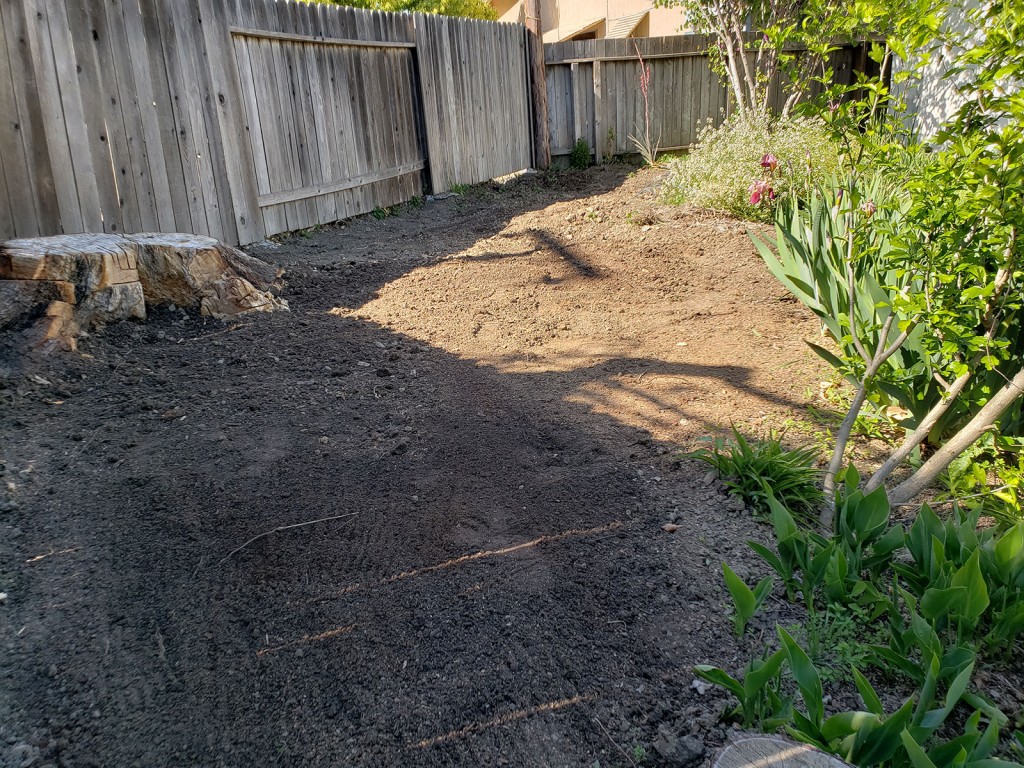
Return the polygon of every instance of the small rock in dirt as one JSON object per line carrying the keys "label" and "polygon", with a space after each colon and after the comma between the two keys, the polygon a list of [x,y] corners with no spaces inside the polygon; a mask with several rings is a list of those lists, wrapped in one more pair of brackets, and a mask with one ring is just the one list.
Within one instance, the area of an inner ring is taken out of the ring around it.
{"label": "small rock in dirt", "polygon": [[711,470],[706,472],[702,479],[703,485],[710,485],[714,483],[718,476],[717,470]]}
{"label": "small rock in dirt", "polygon": [[699,678],[695,678],[691,684],[691,688],[697,691],[698,694],[703,695],[706,693],[709,688],[709,685]]}
{"label": "small rock in dirt", "polygon": [[726,509],[735,512],[742,512],[745,508],[745,503],[742,498],[735,496],[730,496],[727,500],[725,504]]}
{"label": "small rock in dirt", "polygon": [[319,443],[323,445],[325,445],[329,444],[329,437],[325,436],[323,436],[319,438]]}
{"label": "small rock in dirt", "polygon": [[667,523],[662,526],[663,530],[668,533],[673,533],[679,530],[680,526],[674,523]]}
{"label": "small rock in dirt", "polygon": [[40,753],[38,748],[26,743],[19,743],[10,749],[10,759],[9,764],[18,768],[28,768],[37,763],[40,758]]}
{"label": "small rock in dirt", "polygon": [[697,764],[702,760],[705,750],[705,745],[700,739],[691,735],[677,736],[666,728],[661,728],[657,739],[654,744],[654,749],[672,766],[677,766],[681,768],[688,768]]}
{"label": "small rock in dirt", "polygon": [[0,604],[4,603],[7,599],[9,595],[5,592],[0,592]]}

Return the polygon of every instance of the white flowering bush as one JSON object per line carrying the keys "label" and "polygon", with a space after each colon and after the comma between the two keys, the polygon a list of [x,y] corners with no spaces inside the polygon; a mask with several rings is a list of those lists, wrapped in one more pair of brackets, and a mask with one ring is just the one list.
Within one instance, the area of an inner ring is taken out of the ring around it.
{"label": "white flowering bush", "polygon": [[721,211],[744,219],[773,221],[775,207],[780,200],[793,192],[835,176],[839,168],[839,150],[821,121],[808,118],[770,118],[764,114],[741,119],[736,115],[717,128],[709,123],[700,133],[697,143],[687,156],[671,161],[665,195],[670,202]]}

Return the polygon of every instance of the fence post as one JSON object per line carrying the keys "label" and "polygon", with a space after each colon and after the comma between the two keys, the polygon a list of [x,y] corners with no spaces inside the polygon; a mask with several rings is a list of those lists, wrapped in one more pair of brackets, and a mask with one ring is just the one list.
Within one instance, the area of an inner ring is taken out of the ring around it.
{"label": "fence post", "polygon": [[525,0],[525,15],[528,67],[530,76],[533,131],[533,166],[541,171],[550,165],[550,139],[548,131],[547,93],[540,9],[540,0]]}
{"label": "fence post", "polygon": [[603,79],[603,70],[600,58],[596,58],[593,64],[594,123],[595,153],[595,163],[599,164],[604,162],[605,157],[609,154],[605,123],[603,98],[604,94]]}
{"label": "fence post", "polygon": [[424,159],[424,167],[421,179],[422,189],[436,195],[441,190],[434,177],[434,160],[429,144],[431,137],[431,125],[428,120],[436,121],[436,116],[432,113],[428,116],[427,85],[424,79],[422,60],[424,43],[427,34],[425,29],[426,21],[423,13],[414,13],[412,17],[413,35],[416,46],[412,50],[414,108],[416,117],[416,126],[421,153]]}

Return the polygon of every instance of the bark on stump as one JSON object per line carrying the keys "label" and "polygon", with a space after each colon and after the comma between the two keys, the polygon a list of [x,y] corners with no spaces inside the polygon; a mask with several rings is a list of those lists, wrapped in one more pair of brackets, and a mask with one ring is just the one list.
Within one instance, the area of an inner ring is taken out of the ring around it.
{"label": "bark on stump", "polygon": [[250,311],[270,311],[286,308],[287,304],[269,292],[279,275],[273,267],[209,237],[178,233],[173,234],[149,233],[124,236],[137,246],[139,275],[147,302],[154,305],[167,304],[200,309],[203,315],[228,316]]}
{"label": "bark on stump", "polygon": [[79,329],[74,317],[74,287],[69,282],[34,280],[0,280],[0,333],[18,337],[18,345],[33,348],[42,347],[75,350],[77,346],[76,339]]}

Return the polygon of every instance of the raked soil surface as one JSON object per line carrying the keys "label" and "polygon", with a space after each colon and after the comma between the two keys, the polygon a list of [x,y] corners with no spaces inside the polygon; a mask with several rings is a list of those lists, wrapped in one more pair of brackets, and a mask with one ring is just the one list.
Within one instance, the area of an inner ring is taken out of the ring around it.
{"label": "raked soil surface", "polygon": [[[747,574],[746,539],[766,534],[705,469],[679,454],[735,424],[754,436],[801,416],[825,372],[801,341],[816,335],[815,323],[765,271],[742,224],[659,205],[657,173],[613,166],[483,187],[379,220],[369,217],[250,251],[284,268],[290,312],[219,322],[162,308],[144,322],[109,327],[81,342],[81,353],[39,362],[0,359],[0,637],[0,764],[80,766],[700,766],[727,737],[721,693],[693,686],[695,663],[741,665],[752,641],[735,641],[719,567],[723,558]],[[685,738],[672,758],[654,749],[659,731]]]}

